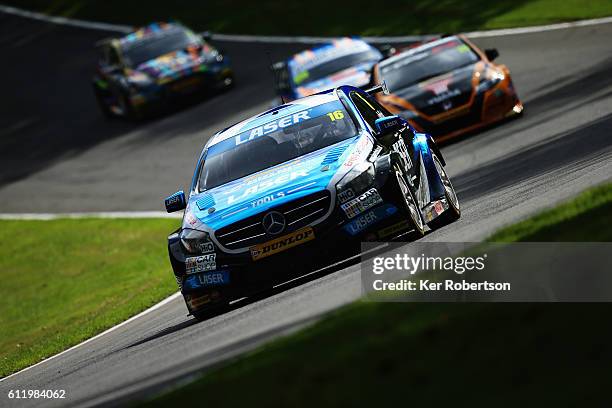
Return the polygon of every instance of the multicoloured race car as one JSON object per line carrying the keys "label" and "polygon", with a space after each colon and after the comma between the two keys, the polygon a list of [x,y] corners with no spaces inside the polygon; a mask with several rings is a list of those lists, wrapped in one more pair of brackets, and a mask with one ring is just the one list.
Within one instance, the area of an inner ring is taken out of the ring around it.
{"label": "multicoloured race car", "polygon": [[512,116],[520,115],[523,111],[523,106],[516,93],[507,67],[491,62],[499,55],[496,49],[481,50],[463,36],[459,35],[444,38],[417,46],[383,61],[374,68],[373,76],[375,81],[384,81],[390,91],[390,95],[377,95],[377,100],[390,111],[399,115],[408,121],[417,130],[431,134],[439,142],[478,129]]}
{"label": "multicoloured race car", "polygon": [[153,23],[118,39],[107,39],[98,44],[101,53],[96,72],[93,78],[94,91],[100,108],[105,116],[121,116],[138,119],[154,109],[166,107],[171,103],[203,90],[223,90],[234,84],[233,74],[228,59],[203,38],[182,25],[173,23]]}
{"label": "multicoloured race car", "polygon": [[185,209],[181,228],[168,237],[169,254],[174,273],[190,313],[200,319],[209,308],[248,295],[253,288],[276,275],[290,274],[297,264],[303,264],[315,257],[337,252],[343,247],[366,240],[389,240],[405,233],[417,239],[429,228],[439,228],[460,218],[460,209],[456,194],[444,168],[444,158],[431,137],[414,131],[405,120],[391,114],[372,97],[381,87],[365,91],[348,85],[279,106],[243,121],[215,134],[203,148],[187,196],[182,190],[164,199],[168,213]]}
{"label": "multicoloured race car", "polygon": [[285,101],[290,101],[342,85],[350,85],[358,87],[363,87],[369,85],[371,80],[371,71],[374,65],[383,58],[383,54],[377,49],[360,39],[345,37],[327,44],[303,51],[294,55],[286,61],[277,63],[272,66],[275,76],[275,86],[277,94]]}

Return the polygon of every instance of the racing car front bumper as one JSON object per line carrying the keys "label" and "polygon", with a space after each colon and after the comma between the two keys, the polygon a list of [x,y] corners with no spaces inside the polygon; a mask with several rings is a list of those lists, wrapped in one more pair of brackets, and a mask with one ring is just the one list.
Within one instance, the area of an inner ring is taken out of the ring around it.
{"label": "racing car front bumper", "polygon": [[218,251],[215,270],[186,274],[186,256],[176,233],[174,241],[170,243],[170,255],[176,277],[190,313],[197,313],[201,309],[247,296],[278,284],[304,275],[331,265],[359,252],[361,241],[372,240],[391,239],[410,230],[411,225],[395,204],[384,201],[348,221],[338,208],[326,221],[293,233],[295,236],[302,231],[311,231],[313,238],[303,243],[254,261],[252,252],[235,255],[228,255]]}
{"label": "racing car front bumper", "polygon": [[129,96],[132,107],[137,113],[141,115],[155,112],[161,110],[166,109],[174,104],[198,95],[205,93],[216,92],[227,88],[233,84],[233,72],[231,68],[227,67],[220,67],[220,68],[201,72],[197,72],[170,79],[146,88],[133,90]]}

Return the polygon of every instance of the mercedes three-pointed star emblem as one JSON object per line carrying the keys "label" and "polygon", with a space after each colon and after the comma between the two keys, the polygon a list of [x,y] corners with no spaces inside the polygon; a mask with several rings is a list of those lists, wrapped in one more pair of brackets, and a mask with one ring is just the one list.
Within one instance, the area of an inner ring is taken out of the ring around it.
{"label": "mercedes three-pointed star emblem", "polygon": [[268,234],[275,235],[281,233],[285,229],[286,223],[284,215],[277,211],[273,211],[266,214],[262,220],[262,224],[265,230]]}

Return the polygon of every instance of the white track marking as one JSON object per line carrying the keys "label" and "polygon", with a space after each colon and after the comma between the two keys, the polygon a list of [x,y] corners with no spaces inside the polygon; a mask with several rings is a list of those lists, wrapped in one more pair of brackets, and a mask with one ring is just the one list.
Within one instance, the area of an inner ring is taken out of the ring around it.
{"label": "white track marking", "polygon": [[182,212],[169,214],[165,212],[157,211],[122,211],[120,212],[88,212],[66,213],[0,213],[0,220],[50,220],[63,219],[106,218],[114,219],[129,218],[170,218],[179,219],[183,216]]}
{"label": "white track marking", "polygon": [[[49,15],[0,4],[0,12],[52,23],[90,29],[126,33],[134,30],[132,26],[90,21]],[[537,26],[469,32],[464,34],[472,38],[483,38],[532,33],[612,23],[612,17],[600,18],[553,24]],[[212,38],[219,41],[254,43],[293,43],[312,44],[330,41],[333,37],[295,36],[268,36],[221,34],[212,34]],[[413,36],[362,37],[370,43],[395,43],[423,41],[436,35],[417,36]]]}
{"label": "white track marking", "polygon": [[142,312],[96,335],[84,341],[61,352],[23,369],[4,378],[0,379],[1,382],[10,378],[47,362],[63,355],[69,352],[95,340],[126,325],[131,322],[165,305],[181,296],[181,292],[177,292]]}
{"label": "white track marking", "polygon": [[[253,43],[284,43],[313,44],[326,43],[339,37],[305,36],[264,36],[250,35],[228,34],[212,34],[212,39],[221,41]],[[428,39],[437,38],[437,35],[427,35],[421,36],[412,35],[408,36],[373,37],[368,36],[360,38],[370,43],[401,43],[406,42],[410,43],[423,41]]]}
{"label": "white track marking", "polygon": [[612,16],[610,17],[605,17],[601,18],[575,21],[565,23],[561,23],[537,26],[490,30],[469,32],[464,34],[467,36],[473,38],[483,38],[503,36],[513,35],[534,33],[550,31],[564,29],[597,25],[612,23]]}
{"label": "white track marking", "polygon": [[57,16],[50,16],[45,14],[26,10],[14,7],[4,5],[0,5],[0,12],[4,12],[4,13],[51,23],[95,30],[110,31],[125,33],[132,32],[135,28],[127,25],[120,25],[101,22],[88,21]]}

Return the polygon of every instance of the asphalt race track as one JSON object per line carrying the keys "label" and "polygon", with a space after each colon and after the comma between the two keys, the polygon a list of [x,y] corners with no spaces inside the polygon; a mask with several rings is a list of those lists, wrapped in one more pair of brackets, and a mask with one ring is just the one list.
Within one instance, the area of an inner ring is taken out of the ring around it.
{"label": "asphalt race track", "polygon": [[[219,44],[233,59],[238,83],[233,90],[176,113],[139,125],[103,119],[97,110],[88,80],[94,63],[93,43],[106,33],[46,24],[0,14],[0,48],[3,52],[2,76],[5,80],[0,117],[0,213],[135,210],[162,210],[162,197],[188,184],[201,145],[217,130],[268,107],[273,96],[266,52],[275,60],[304,46],[231,43]],[[425,238],[440,241],[478,241],[506,223],[513,222],[612,177],[612,24],[474,40],[481,47],[498,47],[501,61],[509,66],[526,110],[525,116],[442,148],[464,211],[460,221]],[[28,405],[91,405],[121,402],[186,377],[201,369],[307,324],[322,314],[360,296],[359,266],[339,267],[292,284],[256,299],[239,302],[233,310],[199,324],[188,316],[181,297],[103,336],[0,383],[0,398],[5,398],[7,389],[66,389],[67,400],[29,400]]]}

